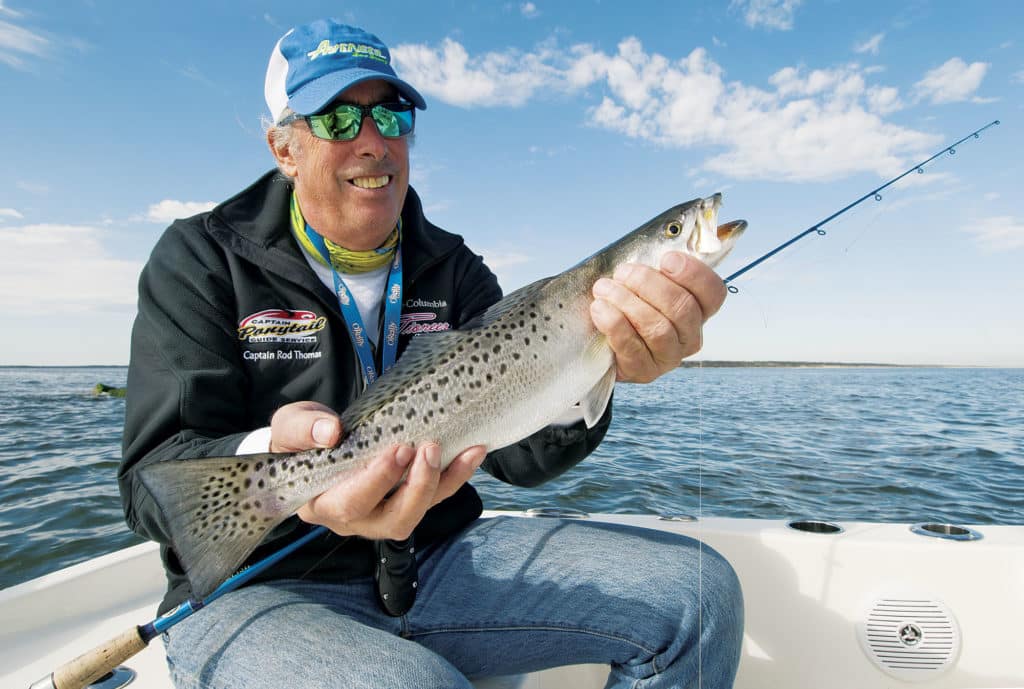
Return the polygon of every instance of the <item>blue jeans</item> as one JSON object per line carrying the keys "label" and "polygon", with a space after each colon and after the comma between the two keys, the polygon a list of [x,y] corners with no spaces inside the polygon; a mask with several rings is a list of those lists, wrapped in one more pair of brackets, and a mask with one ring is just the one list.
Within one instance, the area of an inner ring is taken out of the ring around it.
{"label": "blue jeans", "polygon": [[607,687],[658,689],[689,687],[712,689],[732,687],[742,640],[743,612],[741,588],[731,566],[712,549],[688,538],[659,531],[592,522],[501,517],[478,520],[452,539],[419,553],[419,597],[408,615],[393,619],[380,610],[369,578],[341,583],[286,580],[250,586],[226,595],[169,630],[164,639],[172,677],[178,689],[315,687],[385,689],[469,688],[469,678],[523,673],[566,664],[601,663],[612,666]]}

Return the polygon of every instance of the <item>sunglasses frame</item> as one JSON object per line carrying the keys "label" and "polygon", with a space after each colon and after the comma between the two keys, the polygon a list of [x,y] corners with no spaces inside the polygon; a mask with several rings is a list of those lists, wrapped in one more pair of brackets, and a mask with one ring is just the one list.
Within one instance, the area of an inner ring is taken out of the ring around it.
{"label": "sunglasses frame", "polygon": [[[326,111],[311,115],[304,115],[292,114],[281,121],[280,125],[284,125],[300,119],[305,121],[314,137],[329,141],[353,141],[361,131],[364,120],[368,117],[372,120],[379,134],[384,138],[393,139],[401,138],[414,132],[415,126],[415,104],[401,101],[390,101],[366,105],[351,103],[340,103],[329,107]],[[327,132],[327,125],[322,121],[342,110],[346,110],[346,114],[353,115],[355,110],[359,110],[359,116],[352,128],[353,132],[349,137],[323,136],[322,133]],[[381,125],[374,115],[374,111],[378,108],[382,108],[390,115],[396,118],[400,118],[402,113],[410,113],[410,125],[408,131],[394,135],[385,134],[381,129]]]}

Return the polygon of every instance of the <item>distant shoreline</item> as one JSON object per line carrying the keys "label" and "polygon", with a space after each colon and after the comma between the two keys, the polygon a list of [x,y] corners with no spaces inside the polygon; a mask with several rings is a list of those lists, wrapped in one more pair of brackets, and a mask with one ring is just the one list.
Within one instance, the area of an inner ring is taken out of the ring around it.
{"label": "distant shoreline", "polygon": [[863,363],[859,362],[822,362],[800,361],[764,361],[688,360],[681,363],[680,368],[987,368],[983,366],[963,365],[924,364]]}
{"label": "distant shoreline", "polygon": [[741,361],[719,360],[688,360],[681,363],[680,368],[910,368],[933,367],[948,367],[941,365],[894,364],[880,363],[838,362],[788,361]]}

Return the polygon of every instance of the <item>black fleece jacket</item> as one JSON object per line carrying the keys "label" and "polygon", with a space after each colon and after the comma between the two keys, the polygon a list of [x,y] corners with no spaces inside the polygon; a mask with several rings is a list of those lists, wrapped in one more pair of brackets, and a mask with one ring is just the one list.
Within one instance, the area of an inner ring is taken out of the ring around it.
{"label": "black fleece jacket", "polygon": [[[172,223],[158,242],[140,278],[138,313],[132,335],[122,462],[118,476],[127,523],[136,533],[160,543],[169,589],[159,611],[164,612],[192,595],[187,580],[172,547],[163,515],[137,475],[139,467],[162,460],[232,455],[248,432],[267,425],[276,408],[298,400],[315,400],[341,413],[363,390],[360,368],[335,297],[309,268],[289,228],[288,205],[292,188],[283,176],[271,171],[239,194],[206,213]],[[403,211],[403,314],[398,356],[415,333],[457,328],[502,298],[494,275],[458,236],[441,230],[425,219],[418,195],[410,188]],[[600,423],[588,431],[583,424],[547,428],[512,446],[490,453],[482,467],[497,478],[516,485],[535,486],[562,473],[586,457],[603,438],[611,418],[611,404]],[[308,544],[255,580],[302,578],[340,580],[372,574],[372,542],[329,534]],[[420,547],[452,535],[479,516],[483,507],[475,490],[468,483],[455,495],[430,510],[415,532]],[[255,562],[311,529],[293,516],[272,532],[248,562]]]}

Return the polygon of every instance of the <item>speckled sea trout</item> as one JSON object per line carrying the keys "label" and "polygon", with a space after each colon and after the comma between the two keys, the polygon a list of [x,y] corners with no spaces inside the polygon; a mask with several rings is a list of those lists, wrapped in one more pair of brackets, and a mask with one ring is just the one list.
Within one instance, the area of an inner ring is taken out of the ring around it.
{"label": "speckled sea trout", "polygon": [[464,448],[481,444],[491,450],[513,444],[548,425],[578,403],[587,426],[593,426],[603,414],[616,381],[615,359],[605,337],[595,329],[589,314],[592,286],[600,277],[610,277],[618,265],[629,262],[657,267],[664,252],[677,249],[714,267],[730,250],[747,225],[743,220],[717,226],[721,194],[673,207],[569,270],[534,283],[511,294],[459,330],[417,336],[394,367],[340,414],[344,436],[336,448],[230,457],[163,461],[141,469],[142,479],[168,520],[174,550],[188,574],[195,596],[204,597],[237,569],[269,531],[309,501],[395,444],[440,443],[443,468]]}

